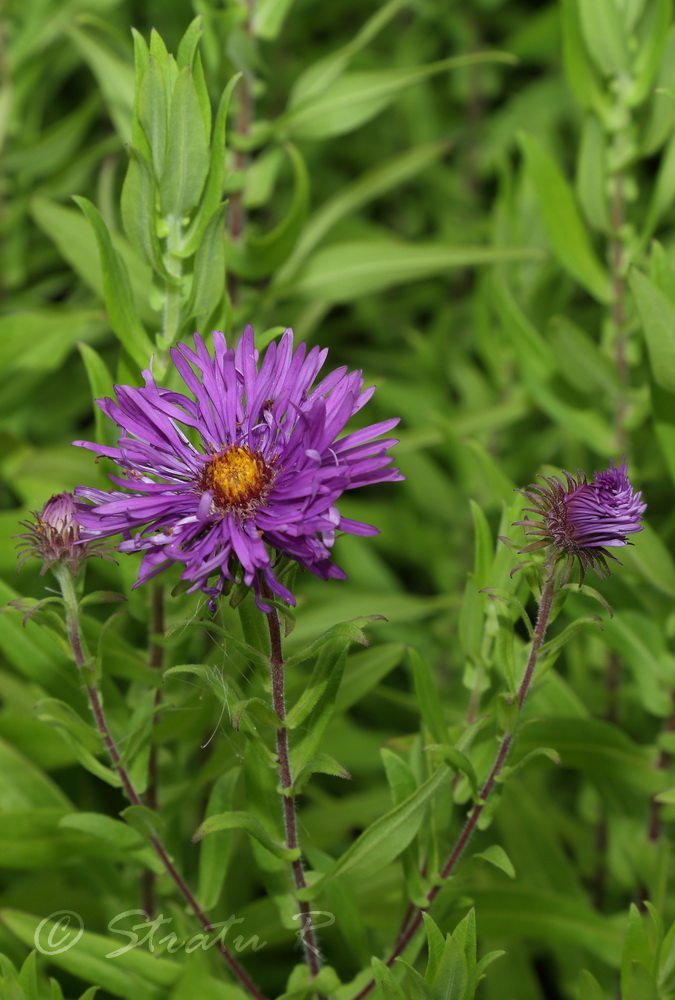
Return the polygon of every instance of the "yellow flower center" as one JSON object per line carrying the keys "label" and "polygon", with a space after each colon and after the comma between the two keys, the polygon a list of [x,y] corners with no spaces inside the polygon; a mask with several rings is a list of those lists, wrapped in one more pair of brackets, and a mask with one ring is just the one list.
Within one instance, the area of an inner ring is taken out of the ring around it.
{"label": "yellow flower center", "polygon": [[213,501],[216,507],[224,511],[233,509],[241,513],[252,512],[263,500],[274,478],[274,472],[266,463],[262,456],[251,451],[248,447],[232,445],[221,453],[213,456],[204,468],[200,483],[200,489],[212,491],[214,495]]}

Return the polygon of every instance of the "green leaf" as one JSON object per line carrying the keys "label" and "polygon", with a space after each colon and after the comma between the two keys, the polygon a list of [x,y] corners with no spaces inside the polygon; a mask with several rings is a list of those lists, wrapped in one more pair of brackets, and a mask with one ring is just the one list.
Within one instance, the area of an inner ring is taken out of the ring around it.
{"label": "green leaf", "polygon": [[292,108],[320,94],[344,72],[353,57],[373,40],[376,36],[397,13],[411,1],[409,0],[391,0],[379,7],[347,45],[312,64],[301,73],[293,85],[289,100],[289,107]]}
{"label": "green leaf", "polygon": [[595,108],[603,117],[607,115],[609,102],[585,47],[579,16],[578,0],[562,0],[563,55],[567,78],[577,100],[583,108]]}
{"label": "green leaf", "polygon": [[308,889],[302,891],[302,895],[309,899],[313,898],[325,882],[339,875],[357,876],[375,873],[393,861],[411,842],[419,829],[425,814],[425,806],[448,778],[448,770],[442,766],[417,789],[415,793],[393,809],[373,822],[335,863],[333,867]]}
{"label": "green leaf", "polygon": [[[105,285],[95,231],[79,210],[66,207],[37,195],[30,203],[31,213],[36,222],[54,243],[63,258],[83,281],[103,299],[105,298]],[[129,276],[135,309],[141,319],[150,323],[154,322],[156,318],[148,303],[148,291],[151,281],[151,271],[142,259],[120,233],[111,233],[113,246],[124,262]]]}
{"label": "green leaf", "polygon": [[583,36],[589,53],[598,67],[607,77],[618,76],[626,72],[629,67],[629,58],[626,34],[619,5],[613,0],[595,0],[591,3],[578,0],[578,9]]}
{"label": "green leaf", "polygon": [[600,720],[563,718],[549,719],[544,722],[532,720],[520,730],[514,751],[516,762],[530,752],[546,746],[553,747],[560,756],[561,767],[577,769],[605,785],[615,781],[619,786],[627,785],[639,788],[645,793],[656,793],[663,789],[664,779],[653,767],[649,754],[618,728]]}
{"label": "green leaf", "polygon": [[94,30],[101,25],[105,26],[105,22],[93,21],[91,14],[89,26],[82,19],[79,26],[69,22],[65,27],[65,31],[76,47],[83,60],[87,63],[94,74],[100,91],[103,95],[116,131],[123,142],[127,142],[131,135],[131,126],[134,95],[134,71],[129,61],[118,55],[111,46],[101,39],[101,32]]}
{"label": "green leaf", "polygon": [[466,754],[457,747],[444,743],[442,744],[432,744],[425,747],[428,752],[437,752],[441,754],[443,758],[456,772],[463,773],[469,781],[474,797],[478,798],[478,782],[476,773],[472,763]]}
{"label": "green leaf", "polygon": [[322,737],[335,709],[335,703],[348,653],[348,641],[324,647],[318,657],[315,670],[307,688],[307,697],[303,696],[287,717],[288,726],[292,728],[303,724],[304,734],[291,749],[291,763],[292,773],[300,772],[311,759],[316,756]]}
{"label": "green leaf", "polygon": [[579,1000],[606,1000],[606,995],[595,978],[588,970],[583,970],[580,977],[579,986]]}
{"label": "green leaf", "polygon": [[213,130],[207,178],[199,208],[183,240],[182,253],[189,257],[195,253],[207,224],[217,210],[223,199],[225,176],[225,136],[228,110],[232,92],[243,74],[237,73],[230,79],[221,96]]}
{"label": "green leaf", "polygon": [[675,394],[675,304],[659,290],[649,278],[636,269],[632,269],[629,278],[630,289],[635,299],[645,336],[649,353],[650,364],[654,381],[662,388]]}
{"label": "green leaf", "polygon": [[576,188],[580,204],[591,226],[605,233],[610,232],[610,223],[608,207],[606,155],[604,130],[596,114],[588,113],[585,117],[578,157],[577,168]]}
{"label": "green leaf", "polygon": [[332,756],[326,753],[320,753],[312,757],[301,769],[294,778],[289,794],[300,794],[312,774],[318,773],[330,775],[350,780],[351,776],[350,772]]}
{"label": "green leaf", "polygon": [[160,178],[159,191],[162,209],[168,215],[178,218],[197,206],[201,196],[209,166],[209,143],[195,86],[190,67],[186,66],[180,71],[173,90],[169,118],[169,134],[165,168]]}
{"label": "green leaf", "polygon": [[595,254],[580,216],[570,187],[554,159],[535,137],[521,132],[520,141],[527,163],[527,167],[536,192],[543,221],[550,244],[561,265],[602,304],[608,304],[611,298],[611,289],[608,275]]}
{"label": "green leaf", "polygon": [[486,52],[446,59],[425,66],[407,67],[391,70],[375,70],[342,74],[315,96],[305,98],[279,118],[276,125],[277,130],[298,139],[323,139],[347,133],[364,124],[382,111],[407,88],[440,73],[486,62],[513,64],[515,60],[509,54],[500,52]]}
{"label": "green leaf", "polygon": [[307,221],[290,256],[273,278],[272,287],[284,287],[315,248],[335,226],[340,221],[375,199],[409,180],[439,159],[449,147],[447,142],[437,142],[414,147],[363,174],[352,184],[345,187],[321,205]]}
{"label": "green leaf", "polygon": [[[91,392],[94,399],[111,397],[113,389],[113,380],[104,361],[94,349],[85,343],[80,343],[78,347],[85,367]],[[113,446],[117,441],[118,434],[116,428],[97,405],[94,409],[94,416],[96,432],[96,440],[100,443],[107,446]]]}
{"label": "green leaf", "polygon": [[294,0],[258,0],[253,11],[252,28],[253,34],[257,37],[269,41],[276,39],[290,10]]}
{"label": "green leaf", "polygon": [[208,817],[197,829],[192,838],[193,844],[208,835],[219,831],[236,829],[243,830],[277,858],[284,859],[289,861],[296,860],[301,856],[299,848],[289,849],[272,838],[260,821],[249,813],[242,811],[228,811]]}
{"label": "green leaf", "polygon": [[204,32],[203,25],[203,14],[198,14],[189,25],[179,44],[176,56],[177,65],[179,69],[192,65],[197,51],[197,47]]}
{"label": "green leaf", "polygon": [[151,839],[156,838],[164,826],[164,822],[162,818],[155,810],[143,805],[129,805],[119,813],[125,821],[125,822],[145,839]]}
{"label": "green leaf", "polygon": [[484,850],[473,855],[474,858],[480,858],[496,867],[505,873],[510,879],[515,879],[516,875],[515,869],[510,859],[503,848],[498,845],[492,845]]}
{"label": "green leaf", "polygon": [[113,770],[99,761],[95,755],[103,752],[102,740],[98,731],[88,724],[67,704],[57,699],[47,698],[40,700],[35,707],[35,717],[55,726],[76,755],[78,760],[83,767],[113,787],[120,787],[121,781],[118,774]]}
{"label": "green leaf", "polygon": [[448,728],[444,715],[441,700],[429,667],[416,650],[411,648],[408,652],[408,657],[412,667],[416,697],[423,720],[433,740],[442,744],[447,740]]}
{"label": "green leaf", "polygon": [[292,144],[286,143],[285,148],[291,160],[294,176],[294,184],[292,200],[288,212],[282,221],[269,233],[259,236],[253,233],[247,236],[244,249],[240,250],[229,242],[226,251],[227,265],[236,274],[254,280],[268,276],[284,262],[291,252],[305,222],[309,203],[309,175],[302,155]]}
{"label": "green leaf", "polygon": [[149,164],[142,153],[133,146],[128,146],[130,159],[121,195],[121,213],[125,231],[132,245],[142,252],[149,264],[154,268],[155,272],[165,278],[169,277],[164,262],[156,228],[156,182]]}
{"label": "green leaf", "polygon": [[337,243],[318,251],[298,273],[297,277],[287,286],[277,291],[281,297],[297,296],[329,302],[347,302],[392,287],[446,273],[448,269],[479,266],[541,257],[539,251],[529,249],[416,243],[406,244],[392,238],[386,241],[378,240]]}
{"label": "green leaf", "polygon": [[669,0],[655,0],[655,2],[648,4],[643,22],[640,26],[636,53],[633,65],[633,89],[630,95],[632,105],[636,106],[642,103],[651,91],[663,59],[665,47],[668,41],[669,31],[672,15],[672,6]]}
{"label": "green leaf", "polygon": [[251,697],[237,702],[232,706],[231,713],[231,722],[234,729],[239,730],[241,725],[241,721],[244,716],[252,716],[263,724],[272,726],[277,729],[282,725],[281,721],[274,710],[269,703],[258,697]]}
{"label": "green leaf", "polygon": [[431,984],[432,995],[435,1000],[463,1000],[468,983],[468,968],[467,959],[462,945],[454,936],[448,935],[438,968]]}
{"label": "green leaf", "polygon": [[341,713],[358,702],[369,692],[375,688],[384,677],[400,664],[407,648],[401,643],[390,643],[376,646],[350,655],[345,666],[342,681],[336,697],[336,710]]}
{"label": "green leaf", "polygon": [[[217,905],[236,843],[236,833],[234,829],[215,832],[204,839],[200,846],[197,897],[201,905],[207,912]],[[235,795],[241,772],[241,768],[235,767],[220,776],[214,784],[209,797],[206,810],[206,818],[231,810],[235,799]]]}
{"label": "green leaf", "polygon": [[128,273],[125,264],[113,246],[108,229],[101,215],[94,205],[85,198],[74,196],[74,200],[82,210],[94,231],[100,255],[103,278],[103,292],[111,325],[126,350],[141,368],[146,367],[149,362],[153,349],[145,331],[137,316],[132,299]]}
{"label": "green leaf", "polygon": [[185,317],[194,317],[206,320],[221,303],[225,287],[226,232],[225,227],[225,203],[214,212],[204,230],[195,257],[193,279],[189,300],[183,311]]}

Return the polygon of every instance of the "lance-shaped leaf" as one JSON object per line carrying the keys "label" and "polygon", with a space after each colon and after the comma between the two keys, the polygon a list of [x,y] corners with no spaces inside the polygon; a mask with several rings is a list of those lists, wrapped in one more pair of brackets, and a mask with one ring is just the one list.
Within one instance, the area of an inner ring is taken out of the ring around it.
{"label": "lance-shaped leaf", "polygon": [[638,270],[632,269],[629,279],[630,287],[636,302],[647,344],[653,378],[657,385],[675,394],[675,304],[647,277]]}
{"label": "lance-shaped leaf", "polygon": [[352,241],[334,244],[320,250],[312,256],[289,285],[277,290],[280,297],[296,296],[328,302],[347,302],[392,287],[446,273],[450,269],[505,263],[510,261],[540,259],[542,252],[528,248],[511,248],[438,244],[406,243],[392,236],[389,240]]}
{"label": "lance-shaped leaf", "polygon": [[514,58],[506,52],[486,52],[466,56],[454,57],[427,65],[389,70],[375,70],[342,74],[316,96],[307,98],[278,119],[276,127],[281,134],[303,139],[322,139],[347,133],[364,124],[385,109],[399,94],[412,85],[449,70],[487,62],[514,63]]}
{"label": "lance-shaped leaf", "polygon": [[226,247],[225,224],[225,203],[214,212],[204,230],[195,257],[192,284],[189,299],[182,314],[187,318],[194,317],[206,320],[221,302],[225,286],[225,267]]}
{"label": "lance-shaped leaf", "polygon": [[277,858],[289,860],[297,860],[301,853],[299,848],[290,849],[273,839],[261,822],[249,813],[242,811],[228,811],[211,816],[202,823],[192,837],[192,842],[197,842],[207,835],[224,830],[238,829],[243,830]]}
{"label": "lance-shaped leaf", "polygon": [[425,814],[425,808],[431,799],[448,779],[448,769],[442,766],[417,789],[415,793],[370,825],[336,862],[334,866],[310,887],[298,893],[303,898],[312,899],[325,882],[339,875],[358,876],[377,872],[397,858],[411,842],[419,830]]}
{"label": "lance-shaped leaf", "polygon": [[570,186],[551,155],[534,136],[522,133],[520,139],[521,145],[527,161],[528,171],[536,192],[543,221],[550,244],[561,265],[602,304],[607,304],[611,297],[611,288],[608,275],[596,256],[581,218]]}
{"label": "lance-shaped leaf", "polygon": [[161,205],[164,212],[177,218],[196,207],[201,196],[209,165],[209,143],[198,96],[190,68],[186,65],[180,72],[173,89],[169,119],[169,133],[165,167],[160,180],[159,189]]}
{"label": "lance-shaped leaf", "polygon": [[309,203],[309,175],[302,156],[290,142],[285,148],[292,162],[294,177],[294,186],[292,200],[288,212],[282,221],[270,232],[261,236],[251,235],[247,238],[245,248],[241,250],[232,244],[228,244],[226,255],[228,265],[235,274],[254,280],[270,275],[289,256],[305,222]]}
{"label": "lance-shaped leaf", "polygon": [[121,195],[121,213],[125,231],[132,245],[142,252],[148,262],[158,274],[165,278],[170,278],[163,259],[156,226],[156,182],[150,166],[142,152],[130,145],[129,150],[130,159]]}
{"label": "lance-shaped leaf", "polygon": [[153,351],[152,345],[137,316],[132,299],[129,278],[125,264],[113,246],[108,229],[98,209],[84,197],[74,197],[93,229],[99,249],[103,279],[103,289],[106,306],[112,328],[129,354],[140,367],[145,368],[148,364]]}

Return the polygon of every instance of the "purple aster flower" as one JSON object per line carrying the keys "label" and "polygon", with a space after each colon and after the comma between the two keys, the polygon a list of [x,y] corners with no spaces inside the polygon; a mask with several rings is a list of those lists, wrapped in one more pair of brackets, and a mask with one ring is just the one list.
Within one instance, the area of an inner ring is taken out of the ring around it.
{"label": "purple aster flower", "polygon": [[346,576],[330,559],[336,530],[359,535],[378,534],[375,527],[342,517],[335,504],[345,489],[403,478],[385,451],[397,441],[381,437],[399,422],[393,418],[340,437],[348,420],[371,398],[374,388],[364,390],[361,372],[338,368],[313,385],[328,352],[302,344],[294,351],[292,330],[287,330],[278,344],[273,342],[260,360],[249,325],[235,349],[228,347],[223,333],[213,333],[213,357],[199,335],[194,336],[194,350],[182,343],[170,351],[173,362],[191,395],[158,387],[150,371],[144,372],[145,387],[116,386],[117,400],[97,400],[99,407],[122,429],[117,448],[87,442],[73,442],[114,460],[125,475],[110,478],[124,490],[110,492],[82,486],[75,492],[94,506],[80,504],[77,515],[85,537],[125,536],[119,551],[144,553],[136,586],[150,579],[172,562],[184,564],[182,578],[190,583],[189,592],[201,589],[214,599],[228,581],[240,578],[254,587],[259,605],[265,607],[261,597],[267,589],[294,605],[293,595],[274,575],[274,559],[281,553],[323,578]]}
{"label": "purple aster flower", "polygon": [[19,545],[19,570],[27,559],[34,557],[43,560],[43,565],[39,573],[43,575],[55,563],[65,563],[76,576],[81,562],[93,555],[110,558],[93,543],[84,543],[80,537],[80,526],[75,519],[76,501],[72,493],[65,492],[52,496],[45,504],[41,512],[32,511],[33,521],[20,522],[28,531],[14,537],[22,539]]}
{"label": "purple aster flower", "polygon": [[521,552],[529,552],[551,545],[568,556],[564,573],[566,578],[576,557],[580,563],[581,581],[590,566],[603,578],[610,574],[606,559],[619,560],[606,549],[630,545],[627,536],[643,530],[641,519],[647,505],[641,499],[642,493],[634,491],[629,480],[625,462],[617,469],[610,460],[610,468],[600,473],[596,472],[590,483],[583,472],[578,471],[576,479],[567,472],[563,472],[565,483],[558,477],[541,477],[546,486],[534,484],[520,492],[535,505],[524,508],[524,512],[539,514],[542,520],[525,519],[514,523],[524,526],[527,536],[538,536],[538,540],[527,545]]}

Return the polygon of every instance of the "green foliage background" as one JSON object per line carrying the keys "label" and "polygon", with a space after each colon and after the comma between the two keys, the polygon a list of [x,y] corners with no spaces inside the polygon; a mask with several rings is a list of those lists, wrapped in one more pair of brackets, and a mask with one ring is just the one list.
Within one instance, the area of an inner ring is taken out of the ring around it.
{"label": "green foliage background", "polygon": [[[261,346],[289,325],[300,339],[330,347],[330,364],[361,368],[377,389],[367,421],[402,416],[396,459],[407,481],[348,495],[340,511],[380,527],[377,539],[345,537],[335,547],[348,582],[297,578],[298,618],[285,646],[291,656],[336,623],[365,615],[370,648],[349,652],[336,702],[320,747],[352,775],[313,775],[300,798],[301,838],[312,868],[319,873],[431,773],[432,743],[459,747],[470,759],[433,799],[414,838],[388,858],[373,849],[352,871],[327,881],[316,907],[336,918],[321,934],[322,949],[341,982],[325,989],[338,1000],[351,1000],[358,971],[388,954],[409,897],[423,896],[419,866],[442,864],[470,806],[473,773],[486,774],[508,712],[500,693],[515,690],[526,659],[527,636],[514,596],[534,615],[531,574],[508,575],[518,559],[496,536],[510,534],[521,505],[512,491],[544,471],[601,469],[626,454],[632,479],[648,501],[647,526],[609,581],[598,586],[615,616],[573,588],[559,614],[512,765],[544,747],[554,750],[513,771],[432,915],[445,936],[475,906],[479,955],[504,950],[477,990],[484,1000],[597,1000],[675,997],[675,896],[671,871],[675,565],[673,561],[675,449],[675,29],[667,0],[388,2],[260,0],[251,11],[237,2],[142,3],[125,0],[5,0],[0,27],[0,408],[2,412],[0,559],[2,601],[43,597],[51,581],[30,561],[15,578],[17,524],[55,492],[106,481],[103,467],[70,441],[111,435],[91,403],[118,382],[138,384],[151,352],[162,375],[169,345],[192,332],[223,328],[233,338],[252,321]],[[116,914],[140,905],[139,884],[156,863],[142,836],[117,818],[125,802],[88,725],[88,709],[57,622],[22,618],[11,609],[0,617],[0,904],[0,950],[20,969],[40,919],[63,908],[81,913],[87,932],[80,946],[17,974],[3,965],[6,997],[59,997],[52,975],[70,997],[97,983],[100,997],[240,997],[213,953],[102,957],[120,942],[106,928]],[[279,837],[277,790],[249,747],[271,739],[264,717],[237,721],[236,704],[266,694],[265,682],[226,636],[251,639],[244,618],[227,607],[212,627],[203,605],[184,597],[168,598],[164,665],[207,664],[203,670],[160,675],[149,667],[151,590],[130,591],[137,565],[126,556],[118,564],[89,563],[86,588],[127,594],[125,609],[89,606],[84,631],[98,656],[108,717],[139,787],[147,785],[150,744],[158,747],[160,808],[167,845],[214,919],[243,918],[242,933],[267,943],[240,956],[268,997],[282,994],[297,962],[293,905],[278,864],[241,830],[219,831],[195,847],[189,839],[207,814],[246,808]],[[200,65],[188,58],[184,100],[166,130],[135,101],[132,25],[147,42],[154,27],[173,54],[195,16],[201,14]],[[149,160],[163,141],[171,164],[185,154],[192,180],[165,181],[164,214],[202,223],[173,237],[155,217],[158,193],[136,154],[154,128]],[[218,161],[216,109],[235,73],[227,124],[227,152],[220,189],[204,193],[200,184]],[[185,939],[196,931],[160,875],[157,902]],[[298,660],[287,675],[291,705],[307,689],[314,662]],[[445,986],[427,970],[428,995],[469,998],[469,982]],[[408,997],[426,996],[413,974],[399,968]],[[215,159],[209,160],[205,96],[213,113]],[[424,939],[408,960],[425,971]],[[151,727],[157,685],[164,709]]]}

